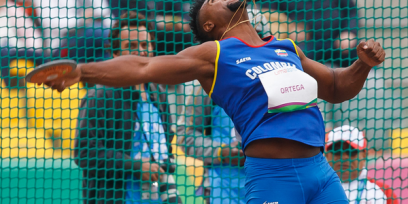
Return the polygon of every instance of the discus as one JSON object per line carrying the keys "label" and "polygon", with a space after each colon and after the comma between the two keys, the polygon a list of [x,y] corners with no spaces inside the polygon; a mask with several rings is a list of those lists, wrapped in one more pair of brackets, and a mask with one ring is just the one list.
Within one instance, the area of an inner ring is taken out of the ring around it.
{"label": "discus", "polygon": [[41,65],[35,68],[34,70],[27,74],[25,78],[27,82],[36,83],[42,83],[57,79],[71,72],[76,69],[77,63],[73,60],[55,60],[57,61],[52,61]]}

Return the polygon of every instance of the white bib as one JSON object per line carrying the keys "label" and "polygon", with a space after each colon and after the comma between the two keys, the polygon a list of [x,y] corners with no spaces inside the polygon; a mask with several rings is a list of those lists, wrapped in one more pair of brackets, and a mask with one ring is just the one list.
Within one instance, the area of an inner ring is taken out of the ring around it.
{"label": "white bib", "polygon": [[268,97],[268,113],[289,112],[305,109],[317,105],[317,82],[314,78],[302,71],[301,71],[294,67],[287,66],[280,69],[275,70],[259,75],[259,78],[263,86]]}

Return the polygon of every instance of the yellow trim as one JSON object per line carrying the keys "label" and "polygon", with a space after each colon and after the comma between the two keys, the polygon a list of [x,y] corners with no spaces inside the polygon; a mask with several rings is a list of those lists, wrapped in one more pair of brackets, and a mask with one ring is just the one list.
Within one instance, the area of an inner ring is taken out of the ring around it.
{"label": "yellow trim", "polygon": [[225,144],[222,144],[220,148],[219,146],[217,157],[218,155],[218,161],[222,163],[221,152],[224,147],[228,145]]}
{"label": "yellow trim", "polygon": [[220,46],[219,41],[215,41],[217,45],[217,53],[215,62],[215,66],[214,75],[213,82],[209,95],[210,99],[213,92],[216,81],[218,68],[218,63],[220,52]]}
{"label": "yellow trim", "polygon": [[295,49],[297,55],[299,56],[296,44],[295,43],[292,39],[288,38],[292,43]]}
{"label": "yellow trim", "polygon": [[286,39],[291,41],[293,45],[296,52],[297,56],[299,56],[296,44],[295,43],[292,39],[288,38],[284,39],[276,39],[279,41],[286,40]]}

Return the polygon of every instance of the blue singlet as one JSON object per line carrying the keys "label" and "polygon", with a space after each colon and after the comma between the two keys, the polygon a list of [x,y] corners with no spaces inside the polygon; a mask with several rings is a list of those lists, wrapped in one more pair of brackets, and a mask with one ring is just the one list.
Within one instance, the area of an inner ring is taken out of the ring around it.
{"label": "blue singlet", "polygon": [[[313,146],[324,147],[325,132],[323,118],[316,104],[317,94],[317,82],[301,82],[310,75],[304,73],[296,48],[292,40],[277,40],[272,36],[263,45],[255,47],[249,45],[235,37],[225,39],[221,41],[216,41],[218,49],[215,67],[216,71],[212,88],[209,95],[217,105],[223,108],[235,124],[235,128],[242,137],[243,150],[251,141],[268,138],[282,138],[294,140]],[[297,101],[292,97],[298,97],[308,91],[316,92],[312,101]],[[276,80],[285,79],[284,83],[294,81],[289,85],[280,84],[272,86],[264,84]],[[287,112],[289,108],[298,108],[299,110]],[[273,106],[272,103],[283,103],[283,105]],[[270,74],[280,74],[278,79]],[[264,81],[259,80],[263,76],[268,76]],[[297,76],[291,76],[294,72]]]}

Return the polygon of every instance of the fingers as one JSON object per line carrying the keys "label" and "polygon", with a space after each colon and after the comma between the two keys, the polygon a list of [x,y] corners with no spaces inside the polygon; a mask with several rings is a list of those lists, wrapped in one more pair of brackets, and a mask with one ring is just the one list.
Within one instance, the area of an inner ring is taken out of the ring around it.
{"label": "fingers", "polygon": [[244,166],[246,158],[245,160],[245,157],[242,157],[240,161],[239,166],[242,166],[240,167]]}
{"label": "fingers", "polygon": [[368,54],[370,57],[376,57],[374,56],[378,55],[378,57],[383,53],[379,52],[381,48],[380,44],[377,42],[375,42],[373,46],[373,47],[372,51]]}
{"label": "fingers", "polygon": [[160,181],[163,181],[164,174],[167,173],[161,168],[159,168],[161,174],[160,175]]}
{"label": "fingers", "polygon": [[236,148],[235,148],[231,150],[231,158],[232,156],[231,163],[232,165],[241,166],[243,166],[245,161],[245,159],[243,151]]}
{"label": "fingers", "polygon": [[157,172],[159,171],[159,168],[157,164],[151,164],[150,173],[150,177],[151,181],[155,182],[158,181],[158,177],[159,177]]}
{"label": "fingers", "polygon": [[167,173],[161,168],[159,168],[160,173]]}
{"label": "fingers", "polygon": [[372,39],[371,39],[366,42],[363,41],[358,45],[357,50],[360,53],[362,53],[358,55],[363,58],[366,63],[371,66],[375,66],[379,64],[385,60],[385,52],[380,43],[375,41]]}
{"label": "fingers", "polygon": [[239,166],[242,166],[240,167],[244,166],[245,163],[245,159],[244,154],[242,150],[240,150],[239,156],[240,154]]}
{"label": "fingers", "polygon": [[231,143],[230,146],[231,147],[235,147],[240,143],[237,141],[235,141]]}
{"label": "fingers", "polygon": [[[61,82],[53,81],[48,81],[50,82],[45,82],[44,85],[46,85],[46,86],[58,91],[59,92],[61,92],[65,90],[66,89],[65,82],[66,81],[59,81]],[[41,84],[40,82],[39,84]]]}
{"label": "fingers", "polygon": [[55,83],[49,82],[45,82],[44,84],[49,87],[52,87],[54,84]]}
{"label": "fingers", "polygon": [[239,156],[242,157],[244,156],[244,154],[242,150],[239,151]]}
{"label": "fingers", "polygon": [[379,61],[383,62],[384,61],[385,61],[386,54],[387,53],[383,52],[379,59]]}
{"label": "fingers", "polygon": [[231,148],[231,157],[234,157],[239,156],[239,150],[237,148],[233,148],[232,150]]}
{"label": "fingers", "polygon": [[155,182],[159,180],[158,179],[159,177],[157,172],[158,172],[160,168],[159,168],[158,164],[151,164],[151,171],[155,173],[152,173],[151,176],[151,180]]}
{"label": "fingers", "polygon": [[373,50],[367,55],[370,57],[375,61],[379,63],[383,62],[385,59],[386,54],[380,43],[376,42],[374,42],[374,46]]}
{"label": "fingers", "polygon": [[[165,172],[162,168],[160,168],[158,164],[154,163],[152,163],[150,167],[150,177],[151,181],[155,182],[159,181],[159,174],[160,176],[160,179],[162,179],[163,175]],[[157,172],[160,172],[160,174],[159,173]]]}
{"label": "fingers", "polygon": [[368,48],[367,43],[368,42],[362,41],[361,41],[357,47],[357,49],[362,50],[366,50]]}
{"label": "fingers", "polygon": [[158,173],[155,173],[151,174],[151,181],[156,182],[158,181]]}
{"label": "fingers", "polygon": [[155,182],[159,181],[159,177],[161,181],[162,179],[163,181],[163,177],[165,172],[162,168],[158,168],[158,171],[156,168],[155,172],[160,172],[160,175],[159,173],[155,173],[151,174],[151,181]]}

